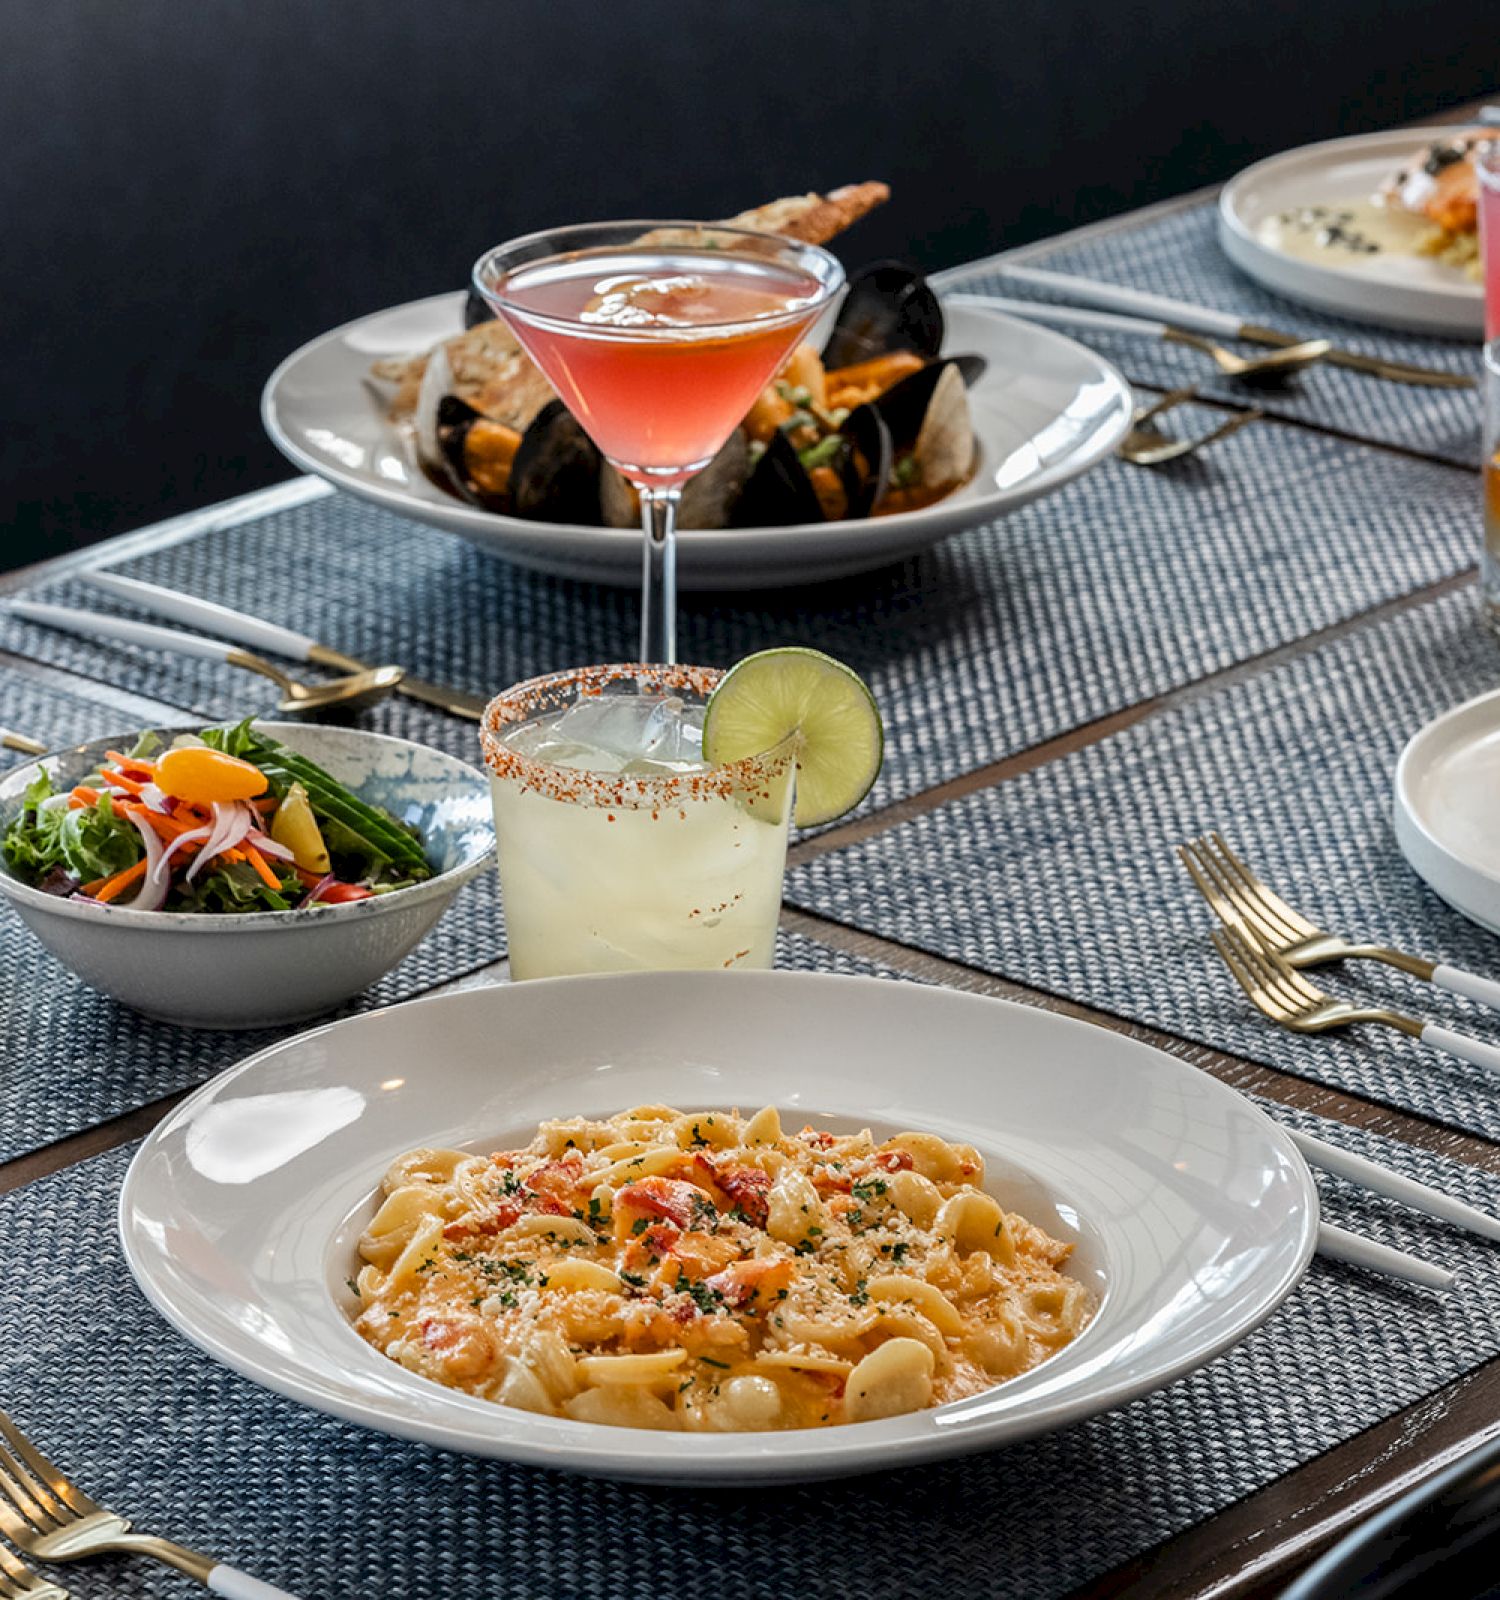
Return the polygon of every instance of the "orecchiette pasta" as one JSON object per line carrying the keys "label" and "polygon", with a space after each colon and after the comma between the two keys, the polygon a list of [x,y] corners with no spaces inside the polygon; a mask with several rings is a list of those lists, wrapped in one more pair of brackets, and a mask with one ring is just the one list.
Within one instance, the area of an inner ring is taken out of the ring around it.
{"label": "orecchiette pasta", "polygon": [[360,1242],[358,1332],[410,1371],[511,1407],[603,1425],[706,1431],[768,1430],[876,1420],[972,1395],[1032,1367],[1075,1337],[1092,1313],[1086,1289],[1061,1271],[1071,1250],[981,1191],[982,1162],[973,1148],[914,1131],[877,1144],[867,1131],[841,1136],[809,1127],[790,1135],[772,1106],[752,1116],[642,1105],[609,1119],[572,1118],[543,1124],[529,1147],[485,1156],[422,1148],[397,1159],[385,1177],[382,1200]]}

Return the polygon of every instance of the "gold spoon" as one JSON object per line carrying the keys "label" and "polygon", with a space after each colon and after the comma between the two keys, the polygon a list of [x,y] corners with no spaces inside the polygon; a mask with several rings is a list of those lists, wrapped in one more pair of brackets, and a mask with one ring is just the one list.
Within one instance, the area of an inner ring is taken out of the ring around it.
{"label": "gold spoon", "polygon": [[256,673],[276,683],[284,695],[277,708],[280,712],[291,715],[306,715],[335,708],[353,710],[372,704],[393,692],[403,679],[404,669],[393,664],[369,668],[317,684],[310,684],[299,681],[264,659],[244,651],[232,648],[222,657],[227,663]]}
{"label": "gold spoon", "polygon": [[372,703],[391,693],[404,678],[404,669],[394,665],[373,666],[320,684],[302,683],[264,659],[220,640],[102,613],[19,599],[7,603],[3,609],[12,615],[86,637],[114,639],[141,646],[224,662],[253,672],[276,683],[284,695],[277,709],[285,714],[300,715],[335,709],[352,710]]}
{"label": "gold spoon", "polygon": [[1246,357],[1235,354],[1206,337],[1168,325],[1161,335],[1166,342],[1181,344],[1208,354],[1223,375],[1249,382],[1283,380],[1325,359],[1333,348],[1328,339],[1312,339],[1281,347],[1265,355]]}

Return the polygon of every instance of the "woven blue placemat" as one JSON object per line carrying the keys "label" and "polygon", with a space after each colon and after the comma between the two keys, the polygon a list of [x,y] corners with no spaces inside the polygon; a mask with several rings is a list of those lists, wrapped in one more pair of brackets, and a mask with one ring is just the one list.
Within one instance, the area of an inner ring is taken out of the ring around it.
{"label": "woven blue placemat", "polygon": [[[0,727],[35,738],[48,748],[99,737],[161,718],[162,708],[104,684],[71,680],[63,672],[0,663]],[[25,754],[0,746],[0,773],[33,759]],[[182,713],[166,713],[166,721],[187,721]]]}
{"label": "woven blue placemat", "polygon": [[[688,596],[678,628],[682,658],[720,665],[778,642],[814,645],[848,662],[870,680],[887,720],[887,767],[866,809],[911,795],[1154,694],[1253,656],[1466,568],[1478,553],[1474,480],[1452,469],[1268,424],[1245,430],[1185,471],[1152,473],[1111,461],[1060,493],[895,568],[835,585],[737,597]],[[535,577],[445,535],[333,494],[191,539],[124,564],[126,572],[287,624],[372,660],[396,660],[426,677],[489,693],[537,672],[630,656],[638,620],[634,593]],[[220,718],[267,706],[257,681],[226,666],[83,640],[0,614],[0,646]],[[478,748],[473,727],[399,698],[366,713],[367,726],[433,743],[473,760]],[[113,609],[79,579],[42,585],[49,600]]]}
{"label": "woven blue placemat", "polygon": [[[1025,265],[1162,294],[1305,337],[1325,336],[1343,348],[1478,378],[1481,368],[1478,334],[1466,342],[1397,332],[1303,307],[1261,287],[1229,262],[1216,240],[1216,202],[1211,201],[1026,255]],[[1132,379],[1166,389],[1193,382],[1204,395],[1261,406],[1278,415],[1474,467],[1480,459],[1480,400],[1477,391],[1440,389],[1393,383],[1322,365],[1282,389],[1250,388],[1222,377],[1206,356],[1163,341],[1080,330],[1075,336],[1116,363]],[[1047,298],[1006,278],[1002,267],[991,264],[943,275],[942,290],[994,294],[1014,299]]]}
{"label": "woven blue placemat", "polygon": [[[90,989],[60,966],[12,914],[0,910],[0,1163],[204,1081],[246,1055],[313,1023],[274,1029],[231,1032],[185,1029],[147,1019]],[[497,961],[505,953],[497,874],[487,871],[465,888],[439,925],[400,966],[361,996],[320,1022],[405,1001]],[[776,964],[802,970],[869,972],[872,968],[796,934],[781,934]]]}
{"label": "woven blue placemat", "polygon": [[[130,1151],[111,1152],[0,1199],[0,1229],[17,1269],[0,1278],[0,1398],[94,1496],[129,1513],[141,1527],[164,1531],[312,1600],[439,1595],[505,1600],[651,1600],[680,1591],[768,1600],[842,1600],[854,1589],[879,1595],[984,1595],[989,1600],[1051,1600],[1217,1512],[1500,1352],[1500,1250],[1338,1183],[1324,1189],[1327,1217],[1459,1270],[1459,1286],[1444,1298],[1320,1261],[1288,1302],[1236,1349],[1164,1391],[1056,1434],[993,1455],[842,1483],[750,1491],[667,1490],[580,1479],[430,1451],[313,1415],[216,1367],[162,1323],[130,1285],[114,1236],[114,1199]],[[1278,1107],[1283,1118],[1490,1209],[1500,1206],[1500,1180],[1396,1143]],[[79,1600],[183,1597],[200,1591],[141,1562],[106,1561],[67,1571]]]}
{"label": "woven blue placemat", "polygon": [[[1325,926],[1500,976],[1500,941],[1453,912],[1416,878],[1397,851],[1390,824],[1392,770],[1405,739],[1436,713],[1500,683],[1500,645],[1478,620],[1472,595],[1461,592],[1362,629],[1282,666],[1205,693],[1074,755],[933,810],[857,844],[815,858],[789,873],[788,900],[854,926],[1365,1096],[1495,1138],[1500,1137],[1500,1079],[1386,1030],[1367,1027],[1311,1039],[1281,1031],[1254,1014],[1206,941],[1212,919],[1174,856],[1174,844],[1216,826],[1294,906]],[[1328,988],[1500,1038],[1500,1017],[1365,962],[1323,973]]]}

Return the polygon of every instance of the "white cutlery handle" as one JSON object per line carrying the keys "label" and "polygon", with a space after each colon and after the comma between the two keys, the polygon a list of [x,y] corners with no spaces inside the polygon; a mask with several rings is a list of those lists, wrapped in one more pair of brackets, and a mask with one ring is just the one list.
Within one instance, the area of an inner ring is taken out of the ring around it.
{"label": "white cutlery handle", "polygon": [[101,637],[223,662],[234,648],[225,642],[101,613],[23,600],[7,602],[5,609],[22,618],[86,637]]}
{"label": "white cutlery handle", "polygon": [[1243,324],[1240,317],[1150,293],[1074,276],[1016,265],[1002,264],[1000,270],[1003,277],[1018,283],[1022,283],[1102,309],[1151,318],[1221,338],[1236,338]]}
{"label": "white cutlery handle", "polygon": [[1371,1160],[1293,1129],[1287,1129],[1288,1134],[1310,1165],[1363,1186],[1374,1192],[1494,1241],[1500,1241],[1500,1219]]}
{"label": "white cutlery handle", "polygon": [[1500,983],[1446,964],[1440,964],[1434,969],[1431,981],[1437,986],[1450,992],[1466,997],[1491,1008],[1500,1009]]}
{"label": "white cutlery handle", "polygon": [[1038,302],[1013,300],[997,296],[961,293],[943,295],[944,303],[998,312],[1042,324],[1079,328],[1137,336],[1162,337],[1166,332],[1166,323],[1072,306],[1059,306]]}
{"label": "white cutlery handle", "polygon": [[206,1583],[208,1589],[231,1600],[298,1600],[288,1592],[224,1564],[218,1564],[210,1570]]}
{"label": "white cutlery handle", "polygon": [[1442,1291],[1452,1287],[1455,1276],[1452,1272],[1388,1246],[1325,1223],[1319,1223],[1316,1250],[1320,1256],[1388,1275],[1425,1287]]}
{"label": "white cutlery handle", "polygon": [[1423,1042],[1456,1057],[1479,1067],[1500,1071],[1500,1048],[1434,1024],[1426,1024],[1420,1036]]}
{"label": "white cutlery handle", "polygon": [[257,650],[269,651],[299,661],[309,661],[316,641],[308,636],[212,602],[104,570],[92,570],[82,574],[88,583],[174,622],[207,628],[221,636]]}

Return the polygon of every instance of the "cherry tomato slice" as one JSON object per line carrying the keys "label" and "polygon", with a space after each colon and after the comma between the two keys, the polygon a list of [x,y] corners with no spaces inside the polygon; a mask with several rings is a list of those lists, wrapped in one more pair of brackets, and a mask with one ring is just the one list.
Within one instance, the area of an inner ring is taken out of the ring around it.
{"label": "cherry tomato slice", "polygon": [[315,898],[315,903],[340,904],[373,897],[373,892],[361,886],[343,883],[333,883],[321,890]]}

